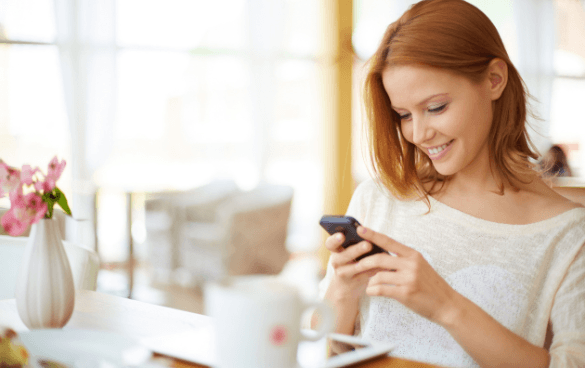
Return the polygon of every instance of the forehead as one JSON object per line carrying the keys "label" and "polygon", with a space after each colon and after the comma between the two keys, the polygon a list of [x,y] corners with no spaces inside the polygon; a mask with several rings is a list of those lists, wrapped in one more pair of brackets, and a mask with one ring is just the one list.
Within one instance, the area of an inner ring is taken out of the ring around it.
{"label": "forehead", "polygon": [[451,72],[442,69],[418,65],[401,65],[387,67],[382,73],[382,79],[384,87],[391,101],[393,106],[405,108],[409,106],[418,104],[430,96],[441,94],[446,94],[453,95],[470,84],[466,79]]}

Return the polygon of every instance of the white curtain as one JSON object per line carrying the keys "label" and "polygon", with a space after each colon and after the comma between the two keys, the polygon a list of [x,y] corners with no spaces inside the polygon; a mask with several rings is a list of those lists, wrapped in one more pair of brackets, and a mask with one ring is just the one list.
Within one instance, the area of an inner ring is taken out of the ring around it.
{"label": "white curtain", "polygon": [[518,52],[518,60],[516,66],[527,85],[529,92],[538,101],[532,101],[533,111],[543,120],[528,120],[535,131],[530,131],[531,139],[543,155],[551,144],[549,133],[550,129],[551,103],[552,89],[554,77],[555,24],[554,19],[554,5],[552,0],[514,0],[514,18],[516,25]]}
{"label": "white curtain", "polygon": [[[94,198],[95,190],[92,179],[94,172],[107,156],[112,146],[112,141],[116,99],[115,92],[116,59],[115,50],[115,0],[54,0],[57,31],[56,43],[59,49],[66,105],[71,134],[72,150],[71,166],[73,179],[71,205],[75,218],[79,220],[87,220],[83,223],[86,228],[93,221],[94,211]],[[93,243],[93,235],[84,230],[75,234],[84,234],[89,239],[81,239],[86,243]]]}
{"label": "white curtain", "polygon": [[269,137],[270,127],[275,118],[273,109],[265,109],[265,106],[275,106],[276,82],[275,78],[277,55],[279,51],[279,41],[283,38],[285,14],[284,2],[271,0],[248,0],[248,7],[250,18],[254,20],[250,25],[250,35],[252,60],[251,64],[252,82],[252,118],[258,125],[254,132],[255,153],[260,181],[265,181],[265,176],[269,152]]}

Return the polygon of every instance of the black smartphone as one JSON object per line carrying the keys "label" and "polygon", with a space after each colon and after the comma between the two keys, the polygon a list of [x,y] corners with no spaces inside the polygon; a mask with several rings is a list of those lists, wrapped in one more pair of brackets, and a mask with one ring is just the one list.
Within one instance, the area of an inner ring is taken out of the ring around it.
{"label": "black smartphone", "polygon": [[[331,235],[340,232],[344,234],[345,238],[344,242],[342,243],[342,247],[346,248],[350,246],[358,243],[364,240],[362,237],[357,234],[357,227],[361,225],[356,219],[350,216],[344,216],[324,215],[320,221],[320,225]],[[373,246],[371,250],[355,259],[358,261],[365,257],[379,253],[388,253],[384,249],[372,243]]]}

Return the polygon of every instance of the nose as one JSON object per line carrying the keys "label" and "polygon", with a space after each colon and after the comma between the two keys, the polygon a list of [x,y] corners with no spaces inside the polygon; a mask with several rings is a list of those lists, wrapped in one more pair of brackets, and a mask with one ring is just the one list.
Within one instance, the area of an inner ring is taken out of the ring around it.
{"label": "nose", "polygon": [[434,130],[430,128],[424,119],[420,117],[413,117],[413,125],[412,123],[413,131],[413,143],[418,145],[423,143],[433,138],[436,133]]}

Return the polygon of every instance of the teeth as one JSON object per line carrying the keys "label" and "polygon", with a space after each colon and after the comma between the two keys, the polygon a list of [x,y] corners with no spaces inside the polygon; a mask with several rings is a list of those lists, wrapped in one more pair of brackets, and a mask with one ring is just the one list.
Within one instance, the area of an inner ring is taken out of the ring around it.
{"label": "teeth", "polygon": [[432,148],[428,149],[429,153],[433,155],[437,154],[444,150],[451,142],[449,142],[445,144],[436,148]]}

